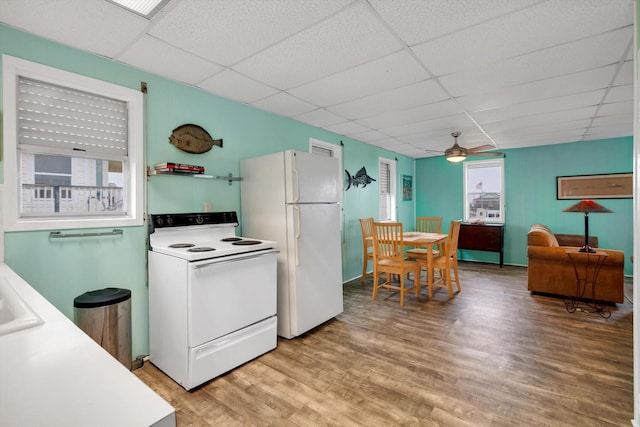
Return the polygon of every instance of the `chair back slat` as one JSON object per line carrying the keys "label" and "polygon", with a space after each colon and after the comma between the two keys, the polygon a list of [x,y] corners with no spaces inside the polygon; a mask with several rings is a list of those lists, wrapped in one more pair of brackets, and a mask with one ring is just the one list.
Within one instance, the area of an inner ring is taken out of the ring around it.
{"label": "chair back slat", "polygon": [[449,256],[457,259],[458,241],[461,223],[461,221],[451,221],[449,229],[448,236],[447,244],[448,248]]}
{"label": "chair back slat", "polygon": [[367,238],[373,236],[372,228],[374,220],[371,216],[370,218],[362,218],[359,220],[361,227],[362,237],[365,248],[372,246],[373,243],[372,240],[367,240]]}
{"label": "chair back slat", "polygon": [[378,260],[384,259],[397,260],[404,260],[404,250],[402,242],[403,231],[403,227],[402,223],[391,223],[387,222],[383,223],[374,222],[373,227],[374,253],[374,259],[377,255]]}
{"label": "chair back slat", "polygon": [[435,233],[441,233],[442,229],[442,221],[443,223],[442,217],[436,217],[418,216],[416,219],[416,232]]}

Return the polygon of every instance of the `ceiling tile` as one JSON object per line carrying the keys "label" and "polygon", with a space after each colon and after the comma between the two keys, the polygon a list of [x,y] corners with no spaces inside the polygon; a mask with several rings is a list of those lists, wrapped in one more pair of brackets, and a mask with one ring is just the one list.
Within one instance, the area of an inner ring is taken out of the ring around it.
{"label": "ceiling tile", "polygon": [[627,101],[603,104],[598,111],[597,114],[598,117],[617,115],[624,114],[632,114],[634,109],[634,104],[632,100]]}
{"label": "ceiling tile", "polygon": [[[597,117],[593,119],[592,126],[595,127],[602,127],[610,125],[627,124],[632,127],[633,125],[633,113],[627,113],[629,114],[612,115]],[[632,136],[632,133],[628,134]]]}
{"label": "ceiling tile", "polygon": [[618,62],[622,58],[622,54],[632,34],[632,27],[618,30],[575,42],[531,53],[506,60],[478,69],[472,69],[441,77],[440,81],[449,92],[457,96],[489,92],[496,89],[545,79],[586,70]]}
{"label": "ceiling tile", "polygon": [[306,28],[332,15],[350,3],[350,0],[323,0],[311,1],[289,0],[267,1],[241,0],[208,0],[206,1],[181,1],[176,3],[174,7],[161,16],[156,25],[151,29],[150,34],[193,53],[223,65],[228,66],[259,52]]}
{"label": "ceiling tile", "polygon": [[[129,64],[137,68],[189,84],[194,84],[202,80],[207,76],[220,71],[222,67],[207,61],[201,58],[188,53],[149,36],[145,36],[126,49],[122,54],[117,56],[116,59]],[[167,56],[171,58],[171,61],[166,61]]]}
{"label": "ceiling tile", "polygon": [[199,83],[198,87],[227,98],[244,103],[251,103],[278,93],[279,91],[275,89],[242,75],[232,70],[227,69]]}
{"label": "ceiling tile", "polygon": [[554,97],[591,91],[606,88],[610,83],[615,73],[617,65],[611,65],[590,70],[505,88],[482,94],[461,97],[457,100],[470,111],[478,111],[504,107],[530,101],[541,100]]}
{"label": "ceiling tile", "polygon": [[316,109],[317,107],[296,98],[286,93],[281,92],[277,94],[252,103],[254,107],[288,117],[299,115]]}
{"label": "ceiling tile", "polygon": [[583,132],[588,128],[592,121],[590,117],[585,119],[573,120],[555,123],[549,123],[542,126],[535,124],[513,128],[506,129],[498,131],[492,131],[491,134],[496,140],[496,142],[501,141],[505,137],[525,137],[530,135],[534,136],[541,135],[551,135],[557,132],[560,134],[564,134],[569,130],[573,132],[580,130]]}
{"label": "ceiling tile", "polygon": [[503,134],[494,134],[495,139],[501,149],[518,148],[528,146],[536,146],[548,143],[550,140],[564,142],[578,141],[582,139],[586,131],[586,127],[581,128],[572,128],[564,130],[559,130],[551,132],[543,132],[531,134],[515,135]]}
{"label": "ceiling tile", "polygon": [[512,119],[498,121],[484,124],[483,127],[487,132],[491,132],[514,128],[536,126],[536,125],[545,126],[551,123],[565,122],[589,118],[593,116],[597,108],[596,106],[588,107],[571,110],[566,110],[558,112],[540,114],[531,116],[520,117]]}
{"label": "ceiling tile", "polygon": [[610,88],[604,101],[608,103],[615,102],[619,102],[624,101],[633,100],[633,85],[626,85],[622,86],[617,86]]}
{"label": "ceiling tile", "polygon": [[131,13],[116,5],[102,0],[58,0],[54,1],[40,0],[2,0],[0,7],[0,22],[6,22],[17,28],[60,43],[111,58],[124,49],[128,44],[142,33],[149,24],[148,20],[135,14]]}
{"label": "ceiling tile", "polygon": [[238,64],[234,68],[244,74],[283,90],[292,88],[372,60],[398,50],[402,47],[396,39],[391,36],[363,4],[359,3],[324,21],[283,41]]}
{"label": "ceiling tile", "polygon": [[578,94],[568,95],[530,102],[512,105],[502,108],[493,109],[480,111],[472,113],[473,118],[481,124],[496,121],[563,110],[574,109],[587,106],[597,106],[602,100],[605,93],[605,89],[587,92]]}
{"label": "ceiling tile", "polygon": [[411,109],[399,110],[357,120],[362,125],[373,128],[384,128],[402,125],[456,115],[462,114],[463,112],[458,104],[451,100],[441,102],[412,108]]}
{"label": "ceiling tile", "polygon": [[292,117],[296,120],[319,127],[323,127],[328,125],[340,123],[347,120],[343,117],[339,116],[325,109],[318,109]]}
{"label": "ceiling tile", "polygon": [[437,102],[449,97],[436,82],[432,79],[428,80],[365,97],[360,99],[336,105],[330,106],[329,110],[352,119],[357,119],[394,111],[406,109],[417,106]]}
{"label": "ceiling tile", "polygon": [[633,61],[625,61],[622,65],[619,72],[616,77],[613,84],[616,86],[625,85],[633,85]]}
{"label": "ceiling tile", "polygon": [[573,41],[633,24],[633,2],[629,0],[609,2],[598,0],[551,0],[499,17],[414,47],[414,52],[436,76],[476,67],[526,53]]}
{"label": "ceiling tile", "polygon": [[585,135],[584,140],[608,139],[611,138],[626,137],[630,136],[633,130],[633,125],[627,122],[627,123],[615,125],[615,124],[599,127],[595,127],[590,129],[588,135]]}
{"label": "ceiling tile", "polygon": [[326,127],[326,129],[331,131],[340,135],[350,135],[359,134],[369,130],[368,129],[352,121],[342,122],[344,123],[333,124]]}
{"label": "ceiling tile", "polygon": [[426,1],[420,0],[401,1],[377,0],[369,0],[369,2],[377,12],[409,46],[453,32],[511,12],[535,3],[540,0],[481,0],[467,1],[433,0]]}
{"label": "ceiling tile", "polygon": [[453,131],[459,130],[465,126],[472,126],[473,122],[464,114],[457,115],[419,122],[405,125],[388,127],[378,129],[382,132],[391,136],[396,137],[404,136],[413,134],[442,132],[443,134],[448,135]]}
{"label": "ceiling tile", "polygon": [[376,141],[389,140],[390,138],[389,136],[378,131],[374,130],[370,130],[365,132],[354,134],[353,137],[358,140],[364,142],[371,143]]}
{"label": "ceiling tile", "polygon": [[290,93],[317,105],[326,106],[360,98],[378,92],[396,88],[427,79],[429,76],[416,60],[404,50],[373,61],[290,90]]}

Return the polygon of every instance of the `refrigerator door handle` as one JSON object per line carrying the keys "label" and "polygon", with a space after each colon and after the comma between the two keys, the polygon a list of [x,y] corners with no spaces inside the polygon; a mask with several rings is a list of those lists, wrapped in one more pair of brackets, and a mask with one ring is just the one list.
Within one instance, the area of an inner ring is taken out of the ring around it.
{"label": "refrigerator door handle", "polygon": [[301,235],[301,219],[300,210],[299,206],[293,205],[293,207],[295,214],[295,226],[297,226],[297,229],[295,233],[294,247],[295,255],[295,265],[298,266],[300,265],[299,260],[299,253],[298,242]]}
{"label": "refrigerator door handle", "polygon": [[298,170],[294,166],[293,171],[294,179],[295,193],[294,198],[294,202],[298,202],[300,199],[300,185],[299,174]]}

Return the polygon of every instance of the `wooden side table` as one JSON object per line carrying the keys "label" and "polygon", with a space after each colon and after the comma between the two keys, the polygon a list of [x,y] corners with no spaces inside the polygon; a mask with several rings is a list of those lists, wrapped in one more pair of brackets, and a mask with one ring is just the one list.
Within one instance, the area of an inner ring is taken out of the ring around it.
{"label": "wooden side table", "polygon": [[[577,249],[567,249],[566,252],[572,263],[576,277],[576,296],[571,298],[565,302],[566,308],[568,312],[572,313],[576,311],[581,311],[589,313],[597,313],[604,318],[609,318],[611,315],[609,308],[604,304],[596,299],[596,290],[597,278],[601,267],[609,254],[600,251],[592,252],[581,252]],[[584,295],[587,287],[591,287],[591,302],[585,301]]]}
{"label": "wooden side table", "polygon": [[481,224],[469,223],[462,223],[459,234],[458,249],[464,249],[486,251],[499,253],[499,262],[500,268],[502,268],[504,259],[504,224],[488,223]]}

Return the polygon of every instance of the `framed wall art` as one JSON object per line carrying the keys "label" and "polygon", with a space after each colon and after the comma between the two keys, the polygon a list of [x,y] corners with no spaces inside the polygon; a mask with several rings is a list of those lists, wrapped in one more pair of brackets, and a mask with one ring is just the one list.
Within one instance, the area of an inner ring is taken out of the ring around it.
{"label": "framed wall art", "polygon": [[614,174],[580,175],[576,176],[557,176],[557,200],[576,199],[598,199],[629,198],[633,197],[633,173],[616,173]]}
{"label": "framed wall art", "polygon": [[403,176],[402,186],[403,200],[412,200],[412,176],[404,175]]}

